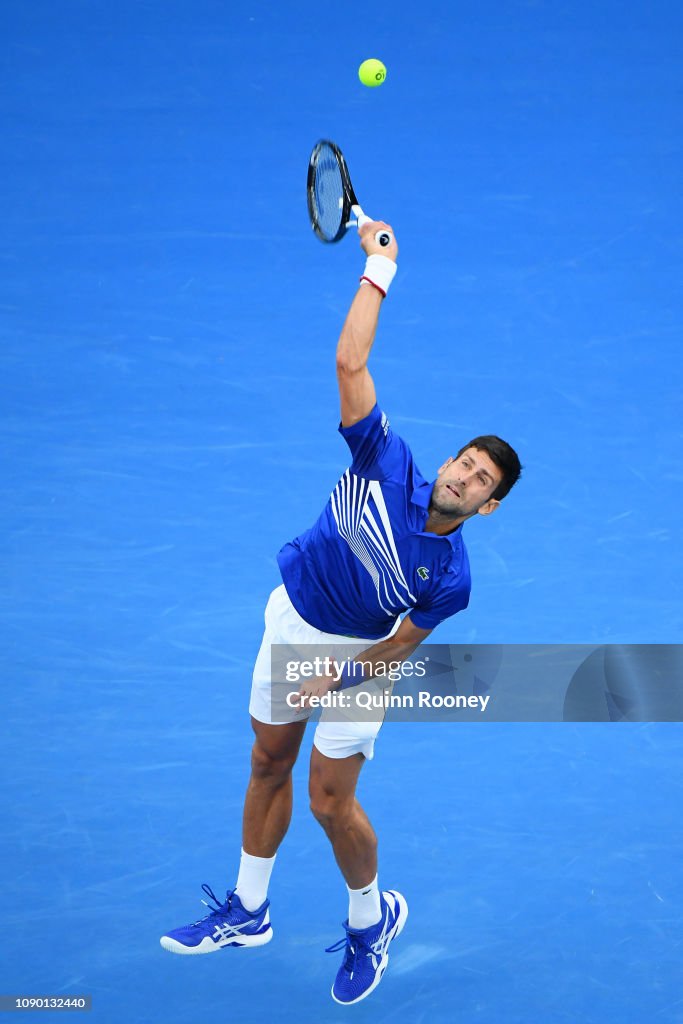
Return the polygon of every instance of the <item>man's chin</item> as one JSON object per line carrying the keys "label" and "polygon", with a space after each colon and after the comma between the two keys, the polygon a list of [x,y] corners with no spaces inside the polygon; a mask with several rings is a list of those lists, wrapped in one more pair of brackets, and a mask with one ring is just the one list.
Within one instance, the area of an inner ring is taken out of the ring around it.
{"label": "man's chin", "polygon": [[431,508],[440,515],[446,518],[453,519],[461,517],[467,514],[460,506],[446,504],[436,501],[438,502],[433,502]]}

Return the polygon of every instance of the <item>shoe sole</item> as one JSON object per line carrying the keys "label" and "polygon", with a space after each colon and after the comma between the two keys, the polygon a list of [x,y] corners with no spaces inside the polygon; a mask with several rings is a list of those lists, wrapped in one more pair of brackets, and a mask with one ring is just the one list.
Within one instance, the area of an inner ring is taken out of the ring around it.
{"label": "shoe sole", "polygon": [[[375,990],[381,981],[388,965],[389,961],[389,954],[387,952],[380,964],[375,979],[368,989],[355,999],[348,1002],[343,1002],[336,997],[332,988],[331,993],[333,1000],[340,1005],[347,1006],[354,1005],[366,998]],[[386,890],[388,894],[394,897],[399,907],[399,913],[395,924],[392,930],[389,945],[402,931],[408,918],[408,907],[407,902],[401,893],[391,890]]]}
{"label": "shoe sole", "polygon": [[190,955],[208,954],[229,947],[255,947],[264,945],[271,941],[273,934],[273,930],[270,926],[266,932],[254,935],[246,935],[239,939],[233,939],[229,941],[217,943],[207,936],[196,946],[187,946],[168,936],[161,936],[160,945],[166,950],[175,954]]}

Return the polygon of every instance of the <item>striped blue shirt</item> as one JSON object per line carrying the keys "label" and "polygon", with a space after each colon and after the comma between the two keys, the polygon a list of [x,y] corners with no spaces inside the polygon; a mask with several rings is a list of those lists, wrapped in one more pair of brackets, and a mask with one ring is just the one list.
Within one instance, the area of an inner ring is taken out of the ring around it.
{"label": "striped blue shirt", "polygon": [[386,417],[376,404],[367,417],[350,427],[339,428],[350,449],[353,461],[337,484],[316,524],[286,545],[278,553],[278,563],[289,598],[301,617],[315,628],[334,634],[371,639],[386,637],[403,611],[409,611],[411,621],[420,628],[430,629],[467,606],[471,588],[469,562],[460,527],[446,537],[424,532],[433,485],[422,476],[405,441],[391,430]]}

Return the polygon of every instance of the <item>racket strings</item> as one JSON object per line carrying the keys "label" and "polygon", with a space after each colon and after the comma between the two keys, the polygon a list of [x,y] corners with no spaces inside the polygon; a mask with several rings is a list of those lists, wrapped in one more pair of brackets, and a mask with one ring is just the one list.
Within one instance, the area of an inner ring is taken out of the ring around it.
{"label": "racket strings", "polygon": [[341,172],[336,156],[332,150],[323,148],[319,154],[315,170],[314,189],[314,211],[318,226],[323,235],[329,240],[333,240],[337,235],[342,224],[344,191]]}

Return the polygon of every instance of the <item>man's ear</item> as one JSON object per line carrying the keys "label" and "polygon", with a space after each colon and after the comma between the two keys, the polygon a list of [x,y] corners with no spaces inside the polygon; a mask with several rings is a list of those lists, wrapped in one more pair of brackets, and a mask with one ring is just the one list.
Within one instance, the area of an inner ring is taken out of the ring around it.
{"label": "man's ear", "polygon": [[495,499],[491,498],[480,507],[477,511],[477,513],[484,516],[489,515],[497,509],[500,505],[500,501]]}
{"label": "man's ear", "polygon": [[437,475],[441,475],[444,470],[451,464],[455,461],[453,457],[449,457],[445,463],[438,469]]}

